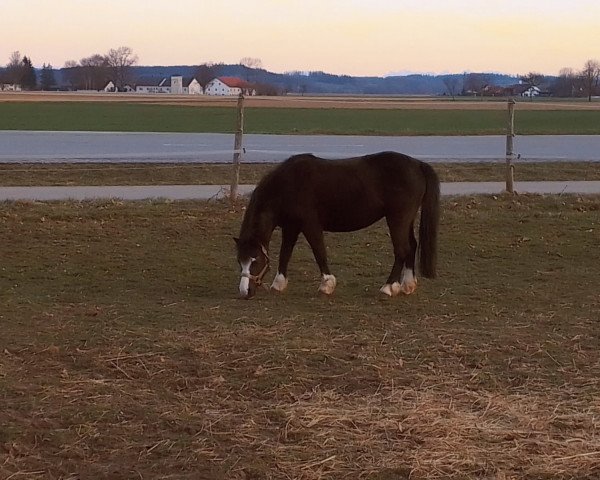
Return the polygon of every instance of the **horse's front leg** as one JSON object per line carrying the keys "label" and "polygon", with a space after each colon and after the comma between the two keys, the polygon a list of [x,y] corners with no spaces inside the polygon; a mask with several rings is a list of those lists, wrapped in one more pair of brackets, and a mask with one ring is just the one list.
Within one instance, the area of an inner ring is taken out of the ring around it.
{"label": "horse's front leg", "polygon": [[291,258],[292,253],[300,232],[300,229],[292,227],[282,228],[282,241],[280,250],[278,271],[271,286],[271,289],[282,293],[286,288],[288,284],[288,277],[287,272],[288,264]]}
{"label": "horse's front leg", "polygon": [[326,249],[324,241],[323,230],[314,228],[307,228],[303,232],[313,252],[316,261],[319,267],[321,274],[321,280],[319,288],[319,291],[327,295],[331,295],[335,290],[337,283],[335,276],[331,274],[328,266]]}

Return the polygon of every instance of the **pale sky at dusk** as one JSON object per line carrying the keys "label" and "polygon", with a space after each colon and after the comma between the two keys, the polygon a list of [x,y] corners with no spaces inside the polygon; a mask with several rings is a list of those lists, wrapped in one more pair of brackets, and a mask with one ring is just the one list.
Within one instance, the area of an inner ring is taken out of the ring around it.
{"label": "pale sky at dusk", "polygon": [[556,75],[561,67],[581,68],[587,59],[600,59],[600,0],[222,0],[0,0],[0,65],[6,65],[13,50],[29,56],[37,67],[46,62],[61,68],[66,60],[75,60],[121,46],[130,46],[138,56],[140,65],[193,65],[206,62],[237,63],[243,57],[261,58],[264,68],[276,72],[295,70],[320,70],[339,74],[380,76],[393,72],[459,73],[465,71],[488,71],[517,74],[533,71]]}

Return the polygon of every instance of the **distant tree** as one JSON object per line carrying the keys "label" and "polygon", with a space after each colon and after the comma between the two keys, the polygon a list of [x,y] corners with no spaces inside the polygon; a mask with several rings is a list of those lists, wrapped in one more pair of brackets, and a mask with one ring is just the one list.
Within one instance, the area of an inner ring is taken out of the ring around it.
{"label": "distant tree", "polygon": [[277,87],[273,85],[266,83],[255,83],[254,86],[257,95],[268,96],[276,96],[281,94],[281,90]]}
{"label": "distant tree", "polygon": [[519,77],[519,78],[523,83],[535,86],[539,86],[544,83],[546,77],[542,74],[537,72],[530,72],[528,73]]}
{"label": "distant tree", "polygon": [[484,87],[490,83],[490,76],[486,74],[482,73],[465,73],[463,79],[463,93],[467,94],[476,95],[482,95]]}
{"label": "distant tree", "polygon": [[56,85],[54,70],[50,64],[45,64],[44,62],[42,69],[40,77],[40,86],[41,90],[45,91],[52,90]]}
{"label": "distant tree", "polygon": [[258,58],[248,57],[244,57],[240,60],[240,64],[243,68],[245,79],[249,82],[256,82],[257,78],[256,71],[264,68],[263,67],[262,60]]}
{"label": "distant tree", "polygon": [[199,82],[203,89],[206,87],[208,83],[219,75],[220,65],[216,65],[212,63],[205,63],[198,66],[195,75],[196,80]]}
{"label": "distant tree", "polygon": [[132,79],[132,71],[131,67],[137,63],[138,59],[137,55],[135,55],[130,47],[123,46],[116,49],[111,49],[106,56],[106,61],[111,73],[113,82],[118,89],[123,89],[126,84],[131,83]]}
{"label": "distant tree", "polygon": [[584,94],[588,97],[588,101],[591,102],[593,96],[599,84],[600,72],[600,63],[596,60],[588,60],[585,64],[583,69],[579,75],[581,82]]}
{"label": "distant tree", "polygon": [[22,79],[23,75],[23,60],[19,51],[14,51],[11,55],[8,63],[5,70],[5,82],[12,84],[21,84]]}
{"label": "distant tree", "polygon": [[244,57],[240,60],[239,64],[248,68],[258,69],[262,69],[263,65],[261,59],[257,58],[249,57]]}
{"label": "distant tree", "polygon": [[554,96],[563,97],[570,97],[575,96],[579,88],[577,76],[571,67],[565,67],[560,70],[558,76],[551,85],[551,91]]}
{"label": "distant tree", "polygon": [[37,87],[37,76],[34,68],[30,59],[25,55],[22,60],[22,69],[21,84],[23,89],[28,90],[35,90]]}
{"label": "distant tree", "polygon": [[79,73],[78,77],[81,88],[88,90],[100,90],[108,83],[110,75],[108,61],[106,57],[100,54],[95,54],[88,57],[82,58],[79,62]]}
{"label": "distant tree", "polygon": [[463,89],[462,83],[462,79],[457,75],[450,75],[443,78],[443,82],[449,95],[451,95],[452,99],[455,100],[455,96]]}
{"label": "distant tree", "polygon": [[64,82],[68,85],[70,89],[77,89],[80,82],[80,71],[77,61],[73,60],[66,61],[62,70],[62,75]]}
{"label": "distant tree", "polygon": [[109,77],[108,65],[105,56],[99,54],[95,54],[88,57],[82,58],[79,62],[72,60],[66,62],[62,71],[62,74],[65,81],[72,89],[85,90],[98,90],[104,87],[108,81]]}

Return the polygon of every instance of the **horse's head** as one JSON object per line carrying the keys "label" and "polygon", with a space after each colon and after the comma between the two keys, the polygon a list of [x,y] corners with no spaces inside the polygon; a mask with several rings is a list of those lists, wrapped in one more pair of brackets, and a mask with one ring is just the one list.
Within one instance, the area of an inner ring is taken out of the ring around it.
{"label": "horse's head", "polygon": [[242,240],[234,238],[237,248],[237,259],[241,269],[241,276],[239,288],[240,294],[243,298],[248,299],[255,295],[257,287],[262,285],[262,281],[270,266],[270,260],[266,248],[258,242],[253,240]]}

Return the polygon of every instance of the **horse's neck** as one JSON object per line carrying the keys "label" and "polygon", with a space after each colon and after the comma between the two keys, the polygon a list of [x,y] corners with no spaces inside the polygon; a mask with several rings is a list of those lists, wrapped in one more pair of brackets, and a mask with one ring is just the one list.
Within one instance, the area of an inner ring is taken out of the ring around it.
{"label": "horse's neck", "polygon": [[275,226],[273,218],[273,212],[269,209],[265,208],[261,209],[253,208],[249,208],[245,217],[240,237],[249,238],[253,239],[257,241],[267,249]]}

